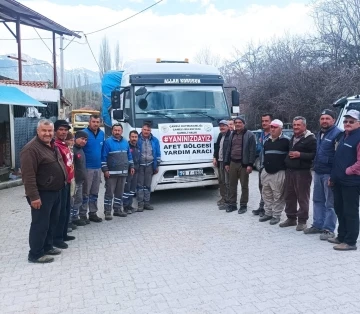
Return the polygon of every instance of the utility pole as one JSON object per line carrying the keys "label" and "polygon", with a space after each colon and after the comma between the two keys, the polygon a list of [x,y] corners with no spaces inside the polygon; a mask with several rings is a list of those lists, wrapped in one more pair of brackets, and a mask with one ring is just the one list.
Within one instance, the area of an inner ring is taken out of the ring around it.
{"label": "utility pole", "polygon": [[65,87],[64,68],[64,40],[63,36],[60,36],[60,73],[61,87],[64,95]]}

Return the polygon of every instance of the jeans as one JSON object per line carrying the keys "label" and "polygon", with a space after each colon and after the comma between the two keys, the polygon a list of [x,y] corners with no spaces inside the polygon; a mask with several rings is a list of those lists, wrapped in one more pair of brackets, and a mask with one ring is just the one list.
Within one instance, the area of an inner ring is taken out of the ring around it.
{"label": "jeans", "polygon": [[317,174],[315,171],[314,178],[313,203],[313,227],[322,230],[326,230],[332,232],[334,232],[336,225],[337,218],[334,209],[334,198],[332,189],[329,187],[328,183],[330,176],[329,174]]}
{"label": "jeans", "polygon": [[[29,243],[30,249],[29,254],[29,258],[33,259],[37,259],[43,256],[46,251],[53,249],[53,237],[56,226],[58,222],[60,207],[60,191],[39,191],[40,198],[42,203],[40,209],[35,209],[31,207],[31,214],[32,218],[29,235]],[[31,204],[30,200],[27,196],[27,200],[30,206]]]}
{"label": "jeans", "polygon": [[345,243],[349,245],[356,245],[357,240],[359,233],[359,200],[360,186],[346,186],[339,184],[335,184],[333,188],[334,196],[334,206],[336,214],[338,218],[339,223],[338,230],[338,235],[337,237],[340,242]]}

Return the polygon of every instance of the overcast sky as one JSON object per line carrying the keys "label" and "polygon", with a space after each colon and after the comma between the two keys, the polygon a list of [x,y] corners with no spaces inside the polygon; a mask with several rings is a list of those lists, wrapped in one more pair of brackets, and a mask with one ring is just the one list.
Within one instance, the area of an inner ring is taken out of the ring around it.
{"label": "overcast sky", "polygon": [[[192,58],[202,47],[210,47],[211,50],[225,58],[231,58],[236,48],[241,50],[249,41],[256,43],[289,33],[290,34],[301,34],[311,32],[313,28],[312,20],[309,15],[310,9],[308,5],[309,1],[303,0],[288,1],[284,0],[243,0],[239,1],[229,0],[165,0],[148,11],[128,21],[99,33],[89,35],[88,39],[97,58],[99,54],[99,48],[102,37],[106,35],[114,49],[117,41],[119,41],[121,54],[124,59],[150,58],[177,59]],[[20,1],[25,5],[70,29],[87,33],[102,28],[119,21],[156,2],[151,0],[53,0],[51,1]],[[97,66],[87,45],[78,43],[85,43],[84,35],[77,43],[72,43],[65,51],[65,65],[67,69],[82,67],[97,70]],[[23,53],[42,60],[51,61],[51,53],[40,40],[24,41],[23,40]],[[16,53],[16,43],[12,40],[8,41],[0,40],[0,54]],[[22,27],[22,38],[29,38],[38,37],[36,33],[32,28]],[[12,39],[11,35],[5,27],[0,24],[0,39]],[[45,38],[52,36],[49,32],[40,31],[41,36]],[[45,41],[51,49],[51,40],[45,40]]]}

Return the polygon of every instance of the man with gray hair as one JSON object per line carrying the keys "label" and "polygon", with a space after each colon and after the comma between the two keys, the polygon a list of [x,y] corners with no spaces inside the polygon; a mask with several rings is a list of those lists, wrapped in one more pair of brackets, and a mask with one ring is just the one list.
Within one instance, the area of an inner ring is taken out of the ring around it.
{"label": "man with gray hair", "polygon": [[34,263],[48,263],[53,262],[54,258],[48,255],[59,255],[62,251],[53,247],[53,238],[59,217],[60,209],[60,192],[65,186],[67,178],[67,171],[61,155],[54,142],[54,124],[48,120],[40,120],[37,129],[37,134],[30,142],[25,145],[20,154],[22,178],[24,184],[26,197],[31,209],[32,220],[29,235],[29,240],[30,250],[28,256],[28,261]]}
{"label": "man with gray hair", "polygon": [[[306,224],[309,217],[309,208],[310,190],[312,179],[311,169],[314,158],[316,154],[317,145],[315,136],[306,128],[306,118],[299,116],[294,118],[293,123],[293,128],[294,134],[290,141],[290,150],[285,160],[286,168],[287,168],[285,178],[285,198],[286,206],[285,211],[287,216],[287,220],[281,223],[279,227],[288,227],[297,225],[296,230],[298,231],[302,231],[306,229]],[[299,210],[297,210],[297,206],[299,203]]]}

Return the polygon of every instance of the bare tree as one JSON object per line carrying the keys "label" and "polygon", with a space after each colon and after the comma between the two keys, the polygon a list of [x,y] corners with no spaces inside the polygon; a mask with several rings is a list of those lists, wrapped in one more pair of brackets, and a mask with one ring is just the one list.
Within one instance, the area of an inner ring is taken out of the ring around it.
{"label": "bare tree", "polygon": [[104,36],[101,43],[100,48],[99,60],[100,72],[100,76],[101,80],[103,76],[107,71],[111,70],[112,65],[111,58],[111,53],[108,40],[106,36]]}
{"label": "bare tree", "polygon": [[200,64],[212,65],[219,68],[221,65],[222,60],[221,59],[220,55],[211,53],[211,49],[208,45],[197,52],[194,58],[195,61]]}
{"label": "bare tree", "polygon": [[115,53],[114,68],[117,70],[121,70],[123,67],[123,58],[121,56],[120,52],[119,41],[117,41],[115,48]]}

